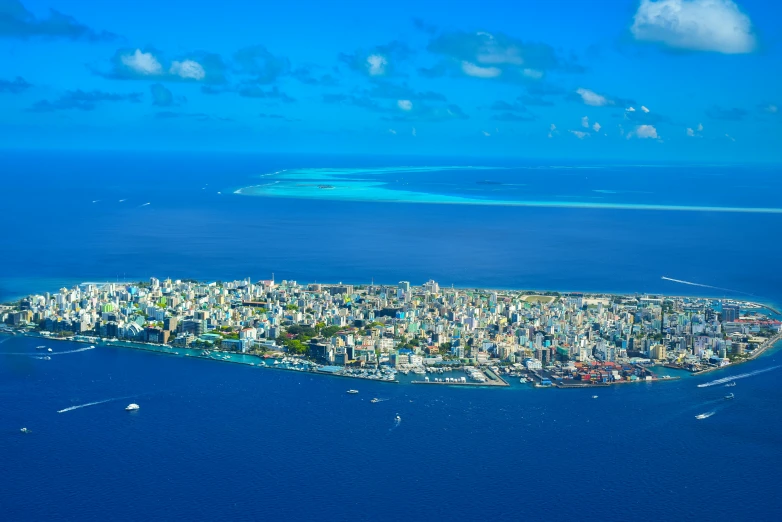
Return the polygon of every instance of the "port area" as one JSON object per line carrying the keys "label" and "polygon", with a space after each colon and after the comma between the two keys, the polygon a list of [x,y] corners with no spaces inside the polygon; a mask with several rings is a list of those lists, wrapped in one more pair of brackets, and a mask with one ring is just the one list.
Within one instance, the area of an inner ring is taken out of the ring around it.
{"label": "port area", "polygon": [[423,380],[413,380],[410,384],[438,385],[455,386],[482,387],[510,387],[509,383],[503,379],[500,375],[489,368],[478,368],[471,366],[464,366],[465,376],[459,377],[431,378],[427,377]]}

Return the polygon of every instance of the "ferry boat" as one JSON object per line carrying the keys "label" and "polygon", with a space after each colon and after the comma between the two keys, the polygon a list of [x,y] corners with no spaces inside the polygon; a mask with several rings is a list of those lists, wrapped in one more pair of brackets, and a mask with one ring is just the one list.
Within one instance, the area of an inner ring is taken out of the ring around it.
{"label": "ferry boat", "polygon": [[726,400],[730,400],[734,399],[734,395],[732,392],[724,397]]}
{"label": "ferry boat", "polygon": [[132,403],[125,408],[126,411],[135,411],[139,409],[140,408],[138,404]]}
{"label": "ferry boat", "polygon": [[346,392],[349,394],[358,394],[359,392],[360,391],[353,389],[351,389]]}

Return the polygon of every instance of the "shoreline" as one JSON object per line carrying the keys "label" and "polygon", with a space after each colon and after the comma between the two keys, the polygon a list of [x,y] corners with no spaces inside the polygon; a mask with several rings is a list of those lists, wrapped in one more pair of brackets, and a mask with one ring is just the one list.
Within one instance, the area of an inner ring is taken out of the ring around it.
{"label": "shoreline", "polygon": [[[357,375],[333,373],[315,368],[305,369],[265,364],[266,359],[263,355],[237,353],[211,349],[211,352],[232,356],[252,357],[260,360],[263,364],[253,363],[193,354],[181,354],[175,350],[185,350],[202,353],[202,349],[178,348],[160,344],[131,342],[127,341],[113,341],[96,338],[86,338],[82,339],[50,337],[31,332],[15,332],[11,330],[1,330],[0,334],[19,335],[23,337],[70,342],[105,347],[124,348],[166,355],[242,365],[264,369],[279,370],[304,374],[397,384],[422,385],[434,384],[455,387],[506,388],[514,387],[499,374],[486,368],[482,371],[491,373],[498,380],[493,382],[453,382],[414,380],[404,383],[396,378],[392,380],[366,377]],[[608,388],[614,385],[645,383],[649,384],[661,382],[682,380],[682,376],[656,376],[651,379],[623,380],[608,382],[593,382],[582,384],[565,384],[561,382],[554,382],[549,386],[530,384],[532,388],[580,389],[595,388]],[[696,372],[690,372],[684,368],[665,366],[669,369],[688,372],[693,377],[737,366],[754,360],[770,349],[782,342],[782,331],[769,339],[745,359],[725,366],[709,368]],[[267,358],[274,360],[281,360],[289,357],[284,355],[283,357]]]}

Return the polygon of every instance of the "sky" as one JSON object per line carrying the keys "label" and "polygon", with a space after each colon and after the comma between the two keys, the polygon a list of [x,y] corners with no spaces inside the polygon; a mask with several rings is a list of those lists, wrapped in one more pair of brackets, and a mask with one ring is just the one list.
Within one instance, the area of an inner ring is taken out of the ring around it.
{"label": "sky", "polygon": [[782,3],[763,0],[483,0],[475,2],[397,0],[393,2],[287,0],[283,2],[224,0],[220,4],[179,0],[118,2],[47,0],[0,0],[0,149],[150,150],[465,156],[568,159],[751,162],[780,162],[782,155]]}

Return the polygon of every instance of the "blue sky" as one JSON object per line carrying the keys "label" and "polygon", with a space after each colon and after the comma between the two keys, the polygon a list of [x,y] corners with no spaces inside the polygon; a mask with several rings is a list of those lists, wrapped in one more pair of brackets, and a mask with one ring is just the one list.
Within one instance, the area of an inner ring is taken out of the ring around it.
{"label": "blue sky", "polygon": [[447,2],[442,1],[340,2],[291,1],[279,3],[226,0],[217,4],[173,0],[100,3],[57,0],[0,0],[0,139],[4,148],[230,150],[263,152],[420,154],[624,160],[779,161],[782,148],[782,4],[765,0],[584,0]]}

